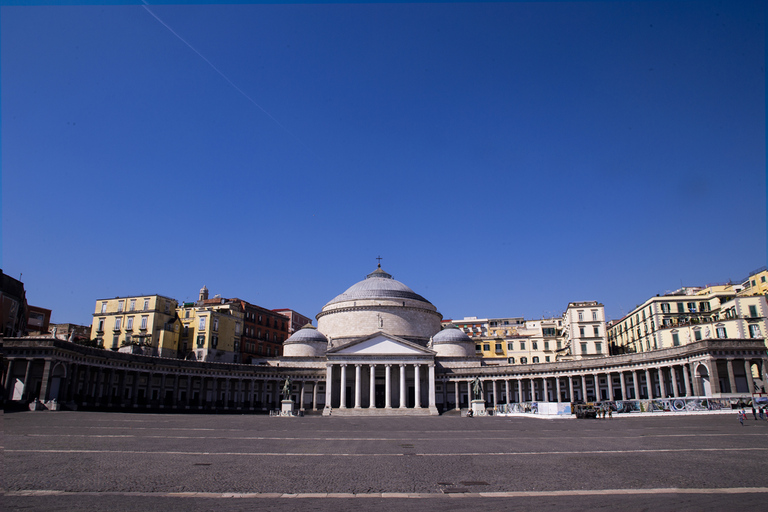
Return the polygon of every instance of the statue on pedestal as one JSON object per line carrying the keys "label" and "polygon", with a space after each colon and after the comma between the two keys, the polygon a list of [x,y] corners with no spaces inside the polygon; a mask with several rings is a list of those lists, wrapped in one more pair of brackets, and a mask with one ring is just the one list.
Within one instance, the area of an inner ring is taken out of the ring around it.
{"label": "statue on pedestal", "polygon": [[291,398],[291,382],[290,378],[286,378],[284,382],[284,384],[282,388],[282,392],[283,400],[290,400]]}

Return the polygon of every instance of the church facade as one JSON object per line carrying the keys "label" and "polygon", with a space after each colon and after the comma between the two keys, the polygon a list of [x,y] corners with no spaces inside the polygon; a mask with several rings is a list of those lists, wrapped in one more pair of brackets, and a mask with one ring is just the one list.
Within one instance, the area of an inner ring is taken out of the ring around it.
{"label": "church facade", "polygon": [[[755,365],[764,379],[768,364],[764,339],[708,339],[672,348],[640,353],[537,364],[492,363],[476,355],[475,342],[454,325],[441,326],[442,316],[434,305],[379,267],[326,304],[317,315],[317,328],[309,324],[293,333],[283,344],[283,356],[255,359],[252,364],[194,361],[120,353],[77,345],[49,337],[6,338],[3,345],[4,360],[3,383],[6,401],[42,409],[63,407],[131,410],[210,411],[262,411],[279,409],[283,384],[290,381],[290,397],[297,409],[331,415],[435,415],[467,407],[477,397],[490,409],[518,404],[677,398],[747,396],[756,392],[752,369]],[[473,395],[473,383],[479,383],[480,397]]]}

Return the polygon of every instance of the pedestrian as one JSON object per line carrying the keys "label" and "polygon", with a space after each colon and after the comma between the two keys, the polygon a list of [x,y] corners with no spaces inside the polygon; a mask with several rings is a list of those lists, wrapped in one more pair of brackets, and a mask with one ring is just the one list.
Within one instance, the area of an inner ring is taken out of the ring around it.
{"label": "pedestrian", "polygon": [[753,403],[751,410],[752,408],[752,412],[754,419],[754,420],[758,420],[755,408]]}
{"label": "pedestrian", "polygon": [[744,425],[743,417],[741,411],[739,411],[740,412],[737,412],[739,422],[743,427]]}
{"label": "pedestrian", "polygon": [[608,411],[608,415],[609,419],[612,419],[612,408],[609,408]]}
{"label": "pedestrian", "polygon": [[760,408],[759,411],[759,419],[762,420],[764,419],[764,412],[763,408]]}

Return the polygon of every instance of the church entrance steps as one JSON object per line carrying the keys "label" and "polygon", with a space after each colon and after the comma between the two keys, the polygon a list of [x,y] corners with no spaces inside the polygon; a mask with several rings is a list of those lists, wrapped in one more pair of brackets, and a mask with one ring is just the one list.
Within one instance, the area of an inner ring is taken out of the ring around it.
{"label": "church entrance steps", "polygon": [[438,415],[437,409],[431,410],[426,407],[421,409],[409,408],[402,409],[398,408],[387,409],[383,408],[359,408],[361,409],[349,408],[343,409],[339,408],[335,408],[330,411],[327,408],[323,413],[324,416],[343,416],[347,417],[368,416],[434,416]]}

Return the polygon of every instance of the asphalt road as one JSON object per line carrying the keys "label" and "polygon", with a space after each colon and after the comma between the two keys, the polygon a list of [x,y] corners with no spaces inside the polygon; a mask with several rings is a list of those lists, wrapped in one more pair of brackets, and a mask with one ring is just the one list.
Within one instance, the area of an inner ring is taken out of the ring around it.
{"label": "asphalt road", "polygon": [[126,414],[75,412],[25,412],[4,414],[3,510],[178,510],[187,512],[207,510],[408,510],[584,510],[727,510],[739,507],[768,508],[768,422],[748,420],[742,428],[735,414],[602,420],[548,420],[521,418],[416,417],[412,418],[274,418],[263,416]]}

